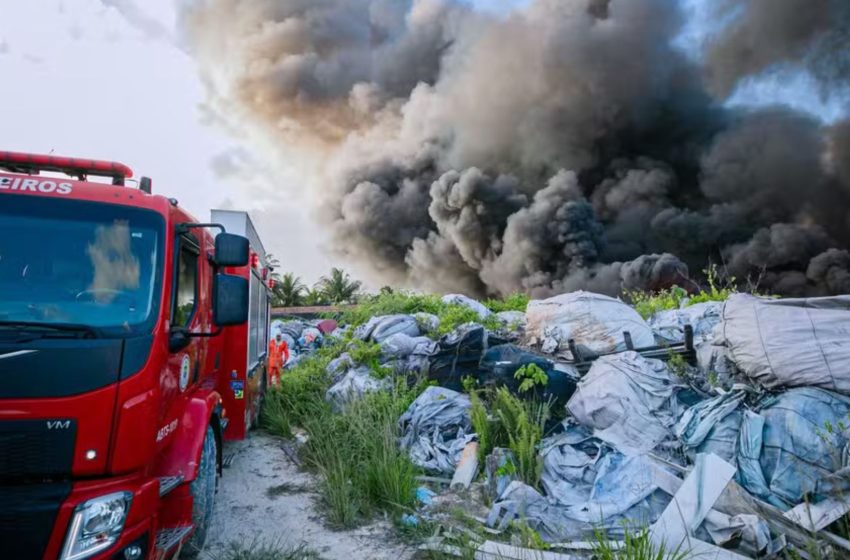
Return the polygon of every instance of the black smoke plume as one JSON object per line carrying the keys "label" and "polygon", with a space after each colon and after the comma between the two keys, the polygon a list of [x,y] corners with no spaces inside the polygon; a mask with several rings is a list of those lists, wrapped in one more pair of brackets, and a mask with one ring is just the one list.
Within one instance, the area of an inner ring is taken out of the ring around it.
{"label": "black smoke plume", "polygon": [[195,0],[184,12],[185,29],[209,93],[208,109],[229,125],[275,146],[283,158],[301,156],[320,162],[311,181],[320,192],[320,220],[331,229],[337,251],[387,282],[480,295],[527,291],[536,297],[581,287],[609,293],[684,284],[712,259],[739,279],[758,278],[762,289],[797,295],[848,292],[850,272],[850,124],[830,126],[785,107],[733,111],[722,106],[723,98],[742,80],[783,63],[805,66],[825,89],[847,85],[849,17],[846,0],[723,0],[716,17],[734,18],[707,44],[705,60],[695,63],[671,44],[684,23],[676,0],[539,0],[503,18],[484,15],[452,0]]}

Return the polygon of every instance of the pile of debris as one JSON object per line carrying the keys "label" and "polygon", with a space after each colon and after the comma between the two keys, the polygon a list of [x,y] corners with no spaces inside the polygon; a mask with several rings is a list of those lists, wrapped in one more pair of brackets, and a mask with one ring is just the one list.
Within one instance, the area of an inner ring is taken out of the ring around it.
{"label": "pile of debris", "polygon": [[274,338],[279,333],[289,349],[290,354],[286,366],[291,367],[313,353],[324,344],[325,338],[332,337],[339,334],[337,321],[330,319],[311,321],[299,319],[287,320],[289,321],[277,320],[272,321],[270,327],[270,336]]}
{"label": "pile of debris", "polygon": [[[553,549],[566,550],[562,556],[548,551],[552,558],[586,558],[601,533],[619,547],[626,532],[645,528],[655,546],[723,559],[770,558],[792,552],[802,558],[850,556],[850,542],[834,533],[834,524],[850,512],[850,501],[842,498],[850,487],[850,296],[804,299],[766,299],[738,293],[723,302],[701,303],[658,313],[647,321],[619,299],[578,291],[529,304],[525,313],[499,314],[501,328],[492,331],[477,323],[466,324],[435,340],[427,336],[437,329],[439,318],[425,314],[376,317],[356,330],[353,336],[382,345],[381,361],[398,373],[427,375],[440,386],[427,389],[401,418],[402,442],[414,463],[430,473],[424,480],[445,482],[439,495],[425,491],[421,516],[442,522],[433,504],[458,497],[493,534],[505,532],[518,521],[534,530]],[[517,391],[514,373],[528,363],[537,366],[547,377],[537,395],[559,406],[565,418],[537,446],[542,472],[538,488],[527,485],[503,466],[513,460],[508,450],[497,449],[479,466],[468,396],[462,393],[464,378]],[[328,367],[336,381],[327,398],[340,406],[368,391],[384,390],[388,383],[370,377],[369,370],[344,355]],[[522,558],[522,550],[513,544],[480,542],[479,557]],[[485,482],[478,485],[492,507],[486,508],[466,491],[483,466]],[[448,301],[475,309],[483,320],[491,315],[485,306],[462,296],[446,296]],[[436,536],[424,546],[444,552],[453,548]]]}

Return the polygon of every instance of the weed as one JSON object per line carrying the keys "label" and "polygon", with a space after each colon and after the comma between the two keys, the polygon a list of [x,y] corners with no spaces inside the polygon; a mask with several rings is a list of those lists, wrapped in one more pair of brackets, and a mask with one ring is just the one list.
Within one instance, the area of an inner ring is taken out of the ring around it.
{"label": "weed", "polygon": [[207,553],[206,557],[210,560],[321,560],[319,554],[304,545],[293,546],[286,546],[278,542],[266,543],[256,539],[250,543],[232,542],[222,551],[215,553]]}
{"label": "weed", "polygon": [[673,375],[681,379],[686,378],[688,373],[688,366],[687,362],[683,356],[671,350],[668,355],[667,365]]}
{"label": "weed", "polygon": [[511,394],[505,387],[499,387],[493,394],[491,405],[494,417],[498,420],[498,427],[495,431],[493,446],[508,447],[513,453],[519,478],[530,486],[538,487],[542,466],[539,461],[537,446],[542,438],[545,424],[550,416],[550,403],[536,400],[522,400]]}
{"label": "weed", "polygon": [[[483,464],[486,457],[497,447],[506,447],[513,452],[515,463],[511,467],[525,483],[537,487],[541,472],[537,450],[537,444],[541,441],[545,425],[551,414],[551,403],[533,399],[527,400],[516,397],[507,388],[501,387],[495,389],[479,390],[470,392],[471,407],[470,412],[471,425],[478,437],[479,445],[479,461]],[[486,409],[488,403],[491,411]]]}
{"label": "weed", "polygon": [[438,296],[416,294],[400,291],[390,293],[386,292],[361,299],[357,307],[347,310],[340,316],[340,322],[351,325],[355,327],[367,322],[371,317],[394,314],[413,314],[421,312],[437,315],[445,306]]}
{"label": "weed", "polygon": [[470,418],[473,430],[477,434],[479,443],[478,454],[479,463],[483,465],[486,457],[492,452],[494,445],[495,428],[483,402],[479,391],[469,391],[471,403],[470,414]]}
{"label": "weed", "polygon": [[687,551],[683,551],[681,547],[671,550],[664,545],[655,546],[650,539],[649,531],[645,529],[634,530],[626,527],[624,539],[621,546],[615,546],[602,531],[596,531],[593,552],[595,560],[684,560],[690,556]]}
{"label": "weed", "polygon": [[548,382],[548,375],[536,364],[530,363],[519,368],[514,374],[514,378],[521,381],[519,388],[520,394],[525,393],[537,387],[544,387]]}
{"label": "weed", "polygon": [[549,550],[550,546],[545,542],[537,531],[532,528],[524,521],[512,522],[512,526],[518,533],[520,542],[520,546],[535,550]]}
{"label": "weed", "polygon": [[360,340],[352,340],[348,346],[348,352],[354,362],[358,364],[364,365],[372,369],[376,369],[380,367],[380,359],[382,350],[380,344],[367,342]]}
{"label": "weed", "polygon": [[683,305],[688,306],[713,301],[725,301],[729,296],[738,291],[735,277],[723,277],[716,264],[711,264],[702,272],[705,274],[707,287],[691,294],[683,288],[678,286],[655,292],[630,292],[626,294],[635,309],[643,318],[647,319],[659,311],[677,309]]}
{"label": "weed", "polygon": [[461,380],[462,385],[464,392],[469,393],[469,394],[473,393],[476,388],[478,384],[478,380],[471,376],[464,376]]}
{"label": "weed", "polygon": [[470,308],[461,305],[453,304],[444,304],[438,314],[440,324],[436,333],[438,335],[444,335],[449,333],[462,325],[469,323],[476,323],[481,324],[489,330],[499,330],[502,326],[498,318],[492,315],[486,318],[481,319],[476,311]]}
{"label": "weed", "polygon": [[[335,414],[324,398],[331,381],[325,370],[329,361],[340,354],[345,345],[338,345],[335,349],[322,350],[283,375],[280,389],[269,391],[263,411],[264,426],[275,434],[290,438],[292,426],[302,427],[309,437],[301,452],[307,465],[320,475],[319,491],[331,525],[350,528],[377,510],[396,512],[413,506],[417,470],[408,457],[398,446],[398,418],[426,386],[423,381],[409,387],[406,379],[399,379],[392,390],[367,394],[361,400],[350,403],[342,414]],[[358,359],[374,363],[373,372],[381,369],[374,349],[378,346],[363,343],[352,350]]]}
{"label": "weed", "polygon": [[495,313],[507,311],[520,311],[525,312],[530,299],[530,298],[527,294],[520,292],[512,294],[503,299],[490,299],[484,302],[489,309]]}
{"label": "weed", "polygon": [[[473,309],[457,304],[446,304],[437,296],[416,294],[405,292],[386,292],[364,298],[357,307],[345,311],[340,317],[340,321],[355,327],[367,322],[370,318],[381,315],[427,313],[435,315],[440,319],[440,326],[434,334],[441,336],[450,332],[461,325],[472,322],[479,323],[491,330],[498,330],[502,325],[494,315],[483,320]],[[487,303],[502,310],[507,310],[522,307],[523,311],[528,300],[526,296],[514,295],[501,302],[493,300]]]}

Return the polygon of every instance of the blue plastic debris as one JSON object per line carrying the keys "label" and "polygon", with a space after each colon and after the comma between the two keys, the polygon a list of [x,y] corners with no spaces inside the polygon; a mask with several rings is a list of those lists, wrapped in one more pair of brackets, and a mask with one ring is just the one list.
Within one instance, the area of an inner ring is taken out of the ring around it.
{"label": "blue plastic debris", "polygon": [[425,487],[420,487],[416,489],[416,494],[415,496],[417,501],[425,505],[429,505],[433,502],[433,497],[437,494]]}

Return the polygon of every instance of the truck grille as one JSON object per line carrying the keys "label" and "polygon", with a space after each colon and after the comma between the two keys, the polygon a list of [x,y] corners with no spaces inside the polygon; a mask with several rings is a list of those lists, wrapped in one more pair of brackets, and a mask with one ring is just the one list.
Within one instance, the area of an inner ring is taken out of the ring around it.
{"label": "truck grille", "polygon": [[13,480],[43,480],[44,478],[70,476],[72,466],[77,426],[75,420],[65,419],[43,419],[45,420],[0,421],[0,484]]}
{"label": "truck grille", "polygon": [[0,486],[0,543],[3,543],[2,557],[18,560],[41,560],[50,537],[59,507],[69,494],[71,489],[71,482],[39,484],[16,486]]}

